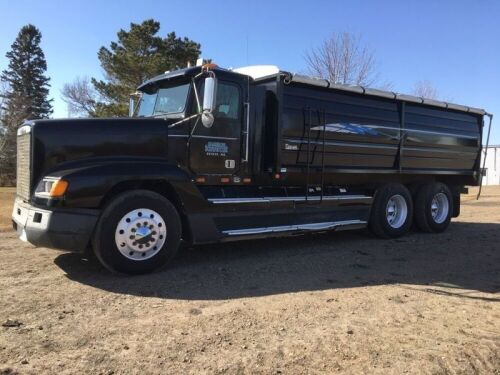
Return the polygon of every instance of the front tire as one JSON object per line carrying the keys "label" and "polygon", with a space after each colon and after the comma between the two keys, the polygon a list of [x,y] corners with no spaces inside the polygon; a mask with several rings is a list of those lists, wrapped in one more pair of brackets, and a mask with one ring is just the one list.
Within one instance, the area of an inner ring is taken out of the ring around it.
{"label": "front tire", "polygon": [[169,263],[174,257],[179,247],[181,235],[181,225],[178,213],[172,203],[162,196],[154,192],[146,190],[134,190],[119,195],[106,206],[102,213],[93,236],[93,249],[98,259],[105,267],[114,272],[129,274],[139,274],[148,273]]}
{"label": "front tire", "polygon": [[407,233],[412,225],[413,205],[411,195],[407,188],[401,184],[389,184],[383,186],[378,189],[375,195],[370,217],[369,226],[372,232],[377,236],[383,238],[397,238]]}
{"label": "front tire", "polygon": [[444,183],[428,183],[430,184],[423,185],[417,192],[415,199],[415,219],[417,226],[421,231],[431,233],[440,233],[447,229],[451,220],[453,209],[453,198],[449,188]]}

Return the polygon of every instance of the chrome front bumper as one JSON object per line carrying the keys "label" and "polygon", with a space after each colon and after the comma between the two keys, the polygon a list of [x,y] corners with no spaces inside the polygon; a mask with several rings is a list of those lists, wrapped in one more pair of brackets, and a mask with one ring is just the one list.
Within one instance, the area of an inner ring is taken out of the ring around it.
{"label": "chrome front bumper", "polygon": [[91,236],[98,218],[99,210],[79,209],[67,209],[49,210],[33,206],[18,197],[15,202],[12,214],[13,226],[21,240],[28,242],[38,247],[44,247],[81,252],[85,250],[89,245]]}

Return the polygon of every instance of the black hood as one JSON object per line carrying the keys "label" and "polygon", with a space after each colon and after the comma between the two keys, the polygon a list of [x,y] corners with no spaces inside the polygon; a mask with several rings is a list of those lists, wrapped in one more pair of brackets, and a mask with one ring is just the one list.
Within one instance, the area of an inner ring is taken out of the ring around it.
{"label": "black hood", "polygon": [[168,130],[167,121],[162,119],[140,118],[111,118],[109,119],[77,119],[37,120],[30,122],[32,129],[32,174],[34,183],[52,170],[62,168],[64,165],[85,159],[103,160],[113,158],[167,158],[167,140]]}

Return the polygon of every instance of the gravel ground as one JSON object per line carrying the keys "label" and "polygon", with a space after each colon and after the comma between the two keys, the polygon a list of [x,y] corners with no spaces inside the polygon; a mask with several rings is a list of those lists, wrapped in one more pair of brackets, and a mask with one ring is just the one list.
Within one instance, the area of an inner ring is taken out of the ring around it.
{"label": "gravel ground", "polygon": [[0,374],[75,374],[216,373],[243,374],[349,373],[500,374],[500,187],[487,187],[480,201],[465,196],[461,214],[444,234],[411,234],[398,240],[377,240],[365,231],[335,233],[207,246],[184,249],[169,269],[152,275],[129,277],[111,275],[93,258],[41,248],[37,249],[18,240],[9,227],[13,189],[0,189]]}

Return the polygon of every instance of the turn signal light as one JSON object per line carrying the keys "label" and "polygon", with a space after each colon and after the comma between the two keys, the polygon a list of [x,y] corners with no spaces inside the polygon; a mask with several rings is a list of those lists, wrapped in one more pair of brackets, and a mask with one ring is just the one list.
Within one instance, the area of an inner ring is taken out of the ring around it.
{"label": "turn signal light", "polygon": [[61,179],[54,182],[51,187],[49,194],[52,197],[60,197],[64,195],[69,185],[67,181]]}
{"label": "turn signal light", "polygon": [[243,178],[243,183],[251,183],[251,178],[247,177]]}
{"label": "turn signal light", "polygon": [[222,177],[221,179],[221,183],[228,183],[230,182],[230,178],[228,177]]}
{"label": "turn signal light", "polygon": [[196,177],[195,181],[198,183],[205,183],[206,181],[205,177]]}

